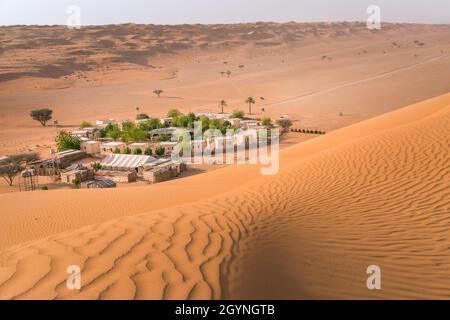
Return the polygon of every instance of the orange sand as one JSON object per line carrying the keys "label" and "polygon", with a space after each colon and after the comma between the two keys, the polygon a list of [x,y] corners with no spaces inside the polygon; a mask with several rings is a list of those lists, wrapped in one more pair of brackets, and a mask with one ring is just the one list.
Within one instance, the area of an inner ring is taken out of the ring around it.
{"label": "orange sand", "polygon": [[[110,190],[70,190],[0,195],[2,207],[0,243],[4,250],[0,262],[0,299],[121,299],[274,298],[449,298],[450,283],[448,273],[450,266],[449,243],[449,153],[450,93],[342,129],[281,151],[281,170],[277,176],[259,177],[258,167],[234,166],[156,186]],[[366,267],[374,263],[382,268],[382,291],[369,291],[366,287]],[[82,269],[82,291],[69,291],[65,285],[67,265],[79,265]]]}

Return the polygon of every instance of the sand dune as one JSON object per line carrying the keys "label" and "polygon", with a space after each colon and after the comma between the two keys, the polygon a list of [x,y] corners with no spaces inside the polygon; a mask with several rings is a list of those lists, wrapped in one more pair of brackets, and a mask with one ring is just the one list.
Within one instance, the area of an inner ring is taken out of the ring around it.
{"label": "sand dune", "polygon": [[[219,175],[226,187],[218,187],[217,196],[211,193],[211,185],[199,183],[201,176],[170,182],[170,187],[192,182],[199,194],[192,202],[186,204],[182,193],[173,192],[174,207],[165,207],[151,194],[159,192],[154,188],[135,188],[141,197],[145,190],[150,200],[156,202],[153,210],[133,205],[131,210],[107,207],[111,216],[122,216],[98,224],[95,219],[105,220],[108,212],[100,210],[99,216],[82,218],[85,225],[74,230],[73,224],[84,211],[95,212],[99,207],[86,192],[58,191],[54,197],[69,193],[73,200],[58,216],[48,193],[25,212],[16,209],[36,194],[0,195],[7,212],[0,222],[7,236],[0,238],[5,249],[1,257],[0,280],[0,299],[156,299],[281,298],[449,298],[450,241],[449,204],[450,195],[448,183],[450,176],[449,150],[450,93],[340,130],[282,151],[280,173],[273,177],[259,177],[256,170],[242,167],[230,167],[203,175],[210,178]],[[82,269],[82,291],[70,291],[65,287],[67,265],[79,265]],[[382,268],[382,291],[369,291],[366,287],[366,267],[375,264]],[[114,197],[134,202],[133,189],[114,190]],[[32,235],[27,235],[32,222],[25,216],[51,219],[51,223],[37,221]],[[15,239],[13,244],[6,239]]]}
{"label": "sand dune", "polygon": [[[47,158],[57,130],[74,130],[83,121],[93,122],[98,119],[111,118],[122,120],[136,118],[136,106],[143,112],[156,117],[165,115],[169,109],[177,108],[186,113],[190,111],[218,111],[217,102],[224,99],[229,103],[225,111],[247,110],[246,99],[251,95],[257,100],[254,108],[255,117],[269,116],[273,118],[288,114],[299,126],[330,131],[449,92],[450,27],[445,25],[386,24],[378,31],[368,30],[364,23],[342,23],[256,23],[229,25],[191,25],[163,26],[126,24],[122,25],[84,27],[79,30],[70,30],[63,26],[20,26],[0,27],[0,146],[0,155],[35,151]],[[59,124],[58,128],[43,128],[29,117],[30,110],[46,107],[54,109],[54,118]],[[165,93],[159,98],[153,94],[154,89],[162,89]]]}

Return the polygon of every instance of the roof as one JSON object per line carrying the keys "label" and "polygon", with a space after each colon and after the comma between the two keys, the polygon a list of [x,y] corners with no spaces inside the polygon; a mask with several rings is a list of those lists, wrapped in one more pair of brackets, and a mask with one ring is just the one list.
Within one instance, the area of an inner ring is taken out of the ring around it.
{"label": "roof", "polygon": [[156,160],[154,157],[142,155],[134,155],[118,154],[114,154],[106,157],[101,164],[103,168],[104,167],[113,167],[125,169],[134,169],[136,168],[152,162]]}
{"label": "roof", "polygon": [[166,141],[162,142],[159,142],[159,145],[162,146],[173,146],[178,144],[178,142],[173,142]]}
{"label": "roof", "polygon": [[56,155],[58,157],[63,157],[76,154],[84,153],[84,152],[80,150],[68,149],[70,150],[60,151],[62,152],[57,152]]}
{"label": "roof", "polygon": [[116,183],[112,180],[105,178],[96,177],[95,181],[91,181],[87,183],[88,186],[95,185],[100,188],[107,188],[116,187]]}
{"label": "roof", "polygon": [[133,143],[128,146],[130,147],[144,147],[148,146],[148,143]]}
{"label": "roof", "polygon": [[104,143],[104,146],[118,146],[125,145],[125,143],[121,142],[106,142],[108,143]]}

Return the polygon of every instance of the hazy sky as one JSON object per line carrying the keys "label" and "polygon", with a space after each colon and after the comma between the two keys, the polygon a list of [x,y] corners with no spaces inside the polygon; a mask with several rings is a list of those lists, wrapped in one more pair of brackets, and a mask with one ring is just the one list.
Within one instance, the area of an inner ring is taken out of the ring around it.
{"label": "hazy sky", "polygon": [[71,5],[78,5],[81,9],[81,25],[125,23],[129,22],[138,23],[167,24],[198,23],[228,23],[266,21],[363,21],[367,19],[366,9],[370,4],[378,5],[381,9],[382,21],[397,22],[440,23],[450,24],[450,0],[158,0],[10,0],[0,0],[0,25],[23,24],[65,24],[67,19],[66,8]]}

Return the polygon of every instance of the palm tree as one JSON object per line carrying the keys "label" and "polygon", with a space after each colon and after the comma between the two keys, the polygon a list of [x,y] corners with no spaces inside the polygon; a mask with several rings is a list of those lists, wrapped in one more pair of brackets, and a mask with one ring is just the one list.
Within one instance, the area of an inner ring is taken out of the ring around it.
{"label": "palm tree", "polygon": [[219,106],[221,107],[221,112],[223,115],[224,111],[224,107],[225,107],[227,106],[227,102],[224,100],[222,100],[219,102]]}
{"label": "palm tree", "polygon": [[253,97],[248,97],[246,101],[247,105],[248,103],[249,109],[249,113],[250,115],[252,114],[251,107],[252,109],[252,104],[255,104],[256,103]]}

